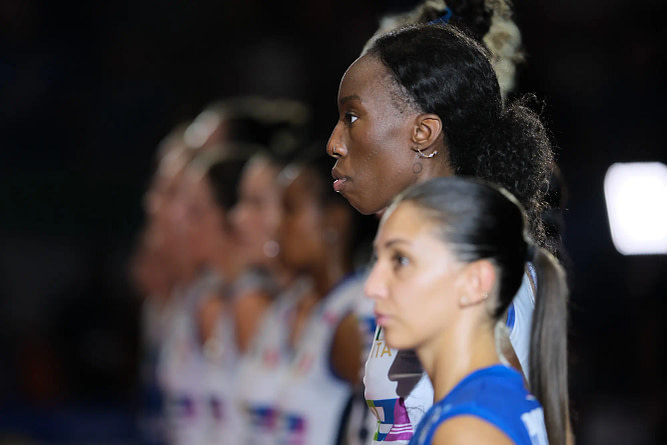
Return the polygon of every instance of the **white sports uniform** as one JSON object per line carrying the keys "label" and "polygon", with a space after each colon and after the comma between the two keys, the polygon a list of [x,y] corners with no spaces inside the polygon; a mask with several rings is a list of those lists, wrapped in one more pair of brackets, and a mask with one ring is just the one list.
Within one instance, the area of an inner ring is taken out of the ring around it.
{"label": "white sports uniform", "polygon": [[[364,381],[366,402],[374,416],[369,416],[375,425],[368,441],[374,444],[378,443],[407,444],[420,420],[433,404],[433,389],[431,383],[414,353],[407,351],[398,351],[386,345],[382,329],[378,327],[366,363]],[[529,374],[529,353],[532,316],[535,303],[534,290],[535,275],[531,265],[529,264],[520,288],[515,296],[508,312],[507,325],[510,330],[510,340],[526,376]]]}
{"label": "white sports uniform", "polygon": [[143,303],[141,309],[141,330],[140,334],[141,348],[140,373],[139,379],[140,387],[140,405],[138,425],[142,441],[146,445],[164,443],[164,425],[162,401],[163,395],[157,377],[158,360],[164,340],[167,336],[170,307],[162,297],[150,296]]}
{"label": "white sports uniform", "polygon": [[198,335],[196,312],[204,297],[223,291],[223,280],[214,272],[208,272],[174,299],[167,334],[158,362],[158,378],[163,391],[167,442],[171,444],[208,444],[212,443],[227,444],[237,443],[235,429],[240,423],[232,402],[235,385],[235,371],[238,360],[238,354],[233,336],[233,322],[228,314],[218,321],[212,337],[203,349]]}
{"label": "white sports uniform", "polygon": [[253,445],[274,445],[277,431],[277,413],[278,389],[288,370],[290,353],[288,340],[290,325],[296,306],[306,293],[312,289],[312,280],[300,279],[287,289],[278,295],[266,313],[248,351],[240,360],[237,401],[243,414],[243,436],[238,444]]}
{"label": "white sports uniform", "polygon": [[335,445],[341,432],[341,423],[352,394],[352,386],[346,381],[335,375],[330,360],[333,340],[336,330],[345,316],[353,312],[356,304],[363,296],[363,276],[358,275],[346,278],[331,290],[328,295],[315,306],[296,344],[289,371],[282,382],[278,400],[279,422],[277,443],[281,445]]}

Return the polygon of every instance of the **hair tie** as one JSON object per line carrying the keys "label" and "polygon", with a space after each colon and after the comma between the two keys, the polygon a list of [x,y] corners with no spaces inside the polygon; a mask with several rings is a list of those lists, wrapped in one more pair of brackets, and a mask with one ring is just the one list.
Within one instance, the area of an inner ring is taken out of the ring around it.
{"label": "hair tie", "polygon": [[527,245],[525,262],[533,262],[536,252],[536,246],[531,242],[530,241]]}
{"label": "hair tie", "polygon": [[428,23],[428,24],[437,25],[446,25],[449,21],[452,18],[453,14],[452,10],[450,8],[446,7],[442,16],[429,22]]}

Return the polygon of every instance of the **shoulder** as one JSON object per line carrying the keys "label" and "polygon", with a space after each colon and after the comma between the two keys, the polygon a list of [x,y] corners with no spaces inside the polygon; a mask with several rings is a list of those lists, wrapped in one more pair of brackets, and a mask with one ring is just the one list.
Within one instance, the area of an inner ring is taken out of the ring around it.
{"label": "shoulder", "polygon": [[471,416],[456,416],[444,422],[438,426],[433,437],[432,445],[453,445],[479,443],[498,445],[512,445],[514,442],[498,428],[487,422],[478,418]]}
{"label": "shoulder", "polygon": [[333,339],[330,358],[333,369],[338,376],[354,385],[360,384],[362,344],[357,320],[354,314],[350,313],[342,319],[336,329]]}
{"label": "shoulder", "polygon": [[[517,443],[531,443],[525,419],[526,415],[536,410],[541,414],[542,410],[536,399],[529,394],[523,385],[522,376],[516,371],[501,364],[476,371],[468,376],[444,399],[437,404],[442,407],[438,425],[451,424],[446,427],[445,432],[450,428],[454,429],[450,434],[462,435],[464,441],[471,443],[483,441],[487,443],[506,443],[493,439],[495,431],[499,437],[510,438]],[[473,426],[470,432],[458,432],[457,425]],[[464,434],[484,434],[479,437],[468,436]]]}

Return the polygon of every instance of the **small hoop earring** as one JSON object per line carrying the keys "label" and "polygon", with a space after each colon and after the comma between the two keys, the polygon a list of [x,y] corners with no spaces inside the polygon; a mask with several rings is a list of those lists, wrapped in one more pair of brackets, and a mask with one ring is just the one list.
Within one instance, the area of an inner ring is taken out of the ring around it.
{"label": "small hoop earring", "polygon": [[418,148],[416,149],[420,158],[422,158],[429,159],[434,157],[438,152],[439,151],[435,150],[431,153],[432,154],[426,155]]}

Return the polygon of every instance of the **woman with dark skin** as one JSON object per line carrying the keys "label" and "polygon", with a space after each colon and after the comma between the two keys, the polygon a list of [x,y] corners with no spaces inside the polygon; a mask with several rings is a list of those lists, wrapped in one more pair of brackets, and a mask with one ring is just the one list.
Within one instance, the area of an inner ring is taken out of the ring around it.
{"label": "woman with dark skin", "polygon": [[279,247],[276,239],[278,226],[282,216],[282,198],[283,188],[278,180],[279,174],[286,162],[268,151],[261,151],[253,156],[243,169],[239,186],[239,200],[232,212],[232,220],[237,238],[247,263],[247,269],[237,286],[238,300],[236,306],[236,334],[239,350],[243,352],[247,351],[261,323],[265,313],[273,300],[294,278],[292,272],[282,265],[278,257]]}
{"label": "woman with dark skin", "polygon": [[491,62],[499,82],[501,93],[504,97],[513,90],[516,82],[515,76],[516,66],[524,60],[521,44],[521,32],[512,17],[511,2],[506,0],[425,0],[407,12],[391,13],[386,15],[381,18],[378,29],[365,45],[361,55],[366,53],[377,39],[391,31],[408,25],[434,23],[453,26],[466,32],[477,41],[481,42],[489,49]]}
{"label": "woman with dark skin", "polygon": [[322,444],[336,444],[340,423],[353,388],[358,381],[361,362],[361,340],[353,308],[363,296],[363,278],[352,274],[352,238],[355,220],[360,216],[328,187],[329,162],[322,155],[318,161],[301,161],[289,165],[280,173],[280,182],[283,188],[281,218],[276,239],[279,243],[278,258],[286,269],[296,277],[286,290],[275,297],[244,360],[239,385],[241,393],[239,399],[247,418],[245,443],[262,444],[285,443]]}
{"label": "woman with dark skin", "polygon": [[[379,38],[366,52],[349,67],[341,82],[338,95],[339,119],[327,145],[327,153],[337,160],[332,172],[334,190],[340,193],[362,214],[381,213],[396,195],[411,185],[437,177],[458,175],[478,177],[505,187],[517,197],[527,211],[531,235],[539,245],[544,245],[545,239],[540,217],[543,207],[543,195],[553,157],[551,146],[539,118],[521,102],[504,103],[496,76],[484,47],[451,26],[421,25],[402,29]],[[385,355],[382,332],[378,329],[374,348],[367,364],[365,381],[368,403],[384,403],[374,441],[406,442],[410,437],[418,416],[413,415],[426,407],[422,400],[412,406],[406,395],[401,395],[394,406],[386,398],[368,394],[379,375],[373,375],[373,360],[394,360],[390,350]],[[530,379],[529,336],[534,296],[531,286],[532,273],[526,273],[523,288],[508,311],[507,324],[511,331],[509,336],[519,361],[513,359],[513,348],[505,348],[508,359]],[[419,381],[420,374],[413,372],[411,377]],[[393,418],[387,418],[387,412],[393,412]]]}
{"label": "woman with dark skin", "polygon": [[[288,341],[293,354],[288,375],[281,384],[278,408],[282,419],[278,433],[279,443],[335,444],[347,403],[359,378],[361,351],[361,340],[353,309],[362,295],[363,277],[352,274],[352,237],[357,217],[354,211],[327,186],[326,172],[329,162],[325,159],[295,164],[286,171],[288,180],[283,199],[283,217],[279,231],[280,256],[287,266],[312,281],[312,289],[296,305],[290,323]],[[294,428],[288,425],[298,423],[302,427]]]}

